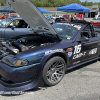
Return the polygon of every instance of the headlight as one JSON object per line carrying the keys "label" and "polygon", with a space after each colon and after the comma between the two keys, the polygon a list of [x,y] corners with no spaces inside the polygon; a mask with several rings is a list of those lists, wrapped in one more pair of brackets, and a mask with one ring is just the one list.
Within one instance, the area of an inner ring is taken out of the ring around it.
{"label": "headlight", "polygon": [[15,67],[18,67],[21,66],[19,67],[24,66],[28,65],[28,61],[24,59],[21,59],[15,58],[12,56],[6,56],[2,58],[2,62],[3,62],[8,65]]}

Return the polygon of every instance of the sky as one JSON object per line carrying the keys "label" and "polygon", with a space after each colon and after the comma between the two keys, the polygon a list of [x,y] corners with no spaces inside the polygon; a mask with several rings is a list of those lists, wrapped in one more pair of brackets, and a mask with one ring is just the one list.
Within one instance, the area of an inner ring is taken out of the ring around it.
{"label": "sky", "polygon": [[[100,2],[100,0],[87,0],[89,2]],[[86,0],[80,0],[81,2],[85,2]]]}

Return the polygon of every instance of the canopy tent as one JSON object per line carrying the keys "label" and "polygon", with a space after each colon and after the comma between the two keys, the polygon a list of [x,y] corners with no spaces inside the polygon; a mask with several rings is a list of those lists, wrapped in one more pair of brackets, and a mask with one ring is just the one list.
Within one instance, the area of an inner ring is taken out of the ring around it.
{"label": "canopy tent", "polygon": [[57,10],[60,11],[73,12],[90,12],[90,9],[83,6],[79,4],[73,3],[75,4],[71,4],[66,6],[58,7]]}
{"label": "canopy tent", "polygon": [[1,8],[0,9],[0,13],[16,13],[10,6],[6,6]]}
{"label": "canopy tent", "polygon": [[[10,6],[7,6],[0,8],[0,12],[3,13],[16,13]],[[49,11],[41,8],[37,8],[39,9],[41,13],[53,13]]]}
{"label": "canopy tent", "polygon": [[52,12],[41,8],[37,8],[39,9],[41,13],[52,13]]}

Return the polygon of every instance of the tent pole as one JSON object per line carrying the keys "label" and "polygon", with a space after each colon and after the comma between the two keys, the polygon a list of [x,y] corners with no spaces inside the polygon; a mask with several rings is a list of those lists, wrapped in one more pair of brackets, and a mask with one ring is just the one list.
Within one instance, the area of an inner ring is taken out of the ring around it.
{"label": "tent pole", "polygon": [[[91,17],[91,11],[90,13],[90,19]],[[90,20],[89,19],[89,21],[90,21]]]}

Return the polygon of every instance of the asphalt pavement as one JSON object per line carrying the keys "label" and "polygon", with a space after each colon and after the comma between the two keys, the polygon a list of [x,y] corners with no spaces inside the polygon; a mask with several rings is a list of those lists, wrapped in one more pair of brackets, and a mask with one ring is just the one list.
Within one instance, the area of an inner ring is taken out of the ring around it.
{"label": "asphalt pavement", "polygon": [[36,89],[30,90],[32,91],[28,91],[25,93],[23,93],[19,95],[10,95],[6,94],[0,95],[0,100],[100,100],[100,62],[99,60],[95,60],[97,61],[94,61],[90,63],[86,64],[82,66],[80,66],[70,71],[66,72],[65,76],[64,77],[60,83],[55,86],[49,87],[43,86],[45,87],[40,87]]}

